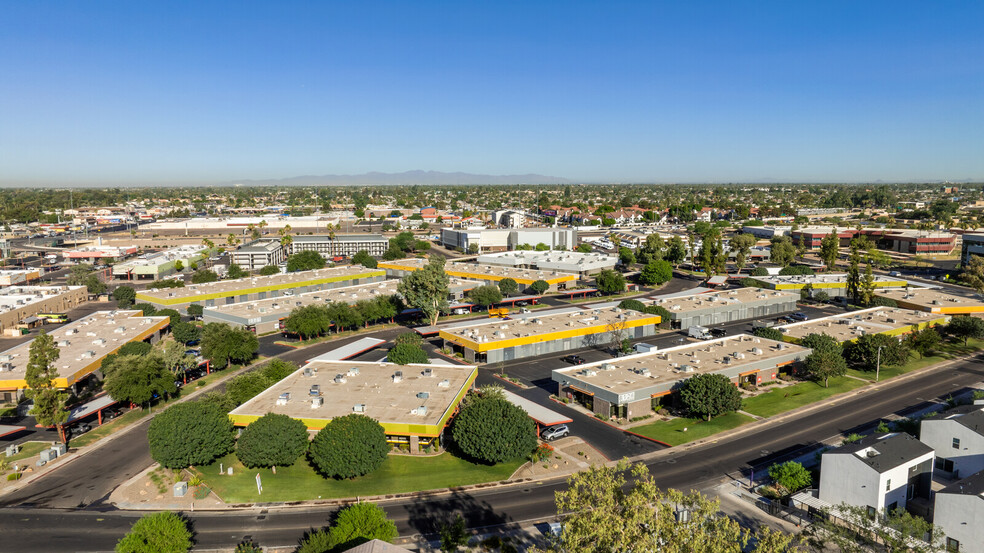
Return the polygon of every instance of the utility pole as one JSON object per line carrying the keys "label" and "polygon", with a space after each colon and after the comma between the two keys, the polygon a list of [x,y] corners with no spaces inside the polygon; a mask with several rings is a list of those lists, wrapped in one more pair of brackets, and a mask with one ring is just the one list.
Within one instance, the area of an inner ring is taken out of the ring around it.
{"label": "utility pole", "polygon": [[876,382],[880,381],[879,380],[880,364],[880,357],[881,351],[884,346],[879,346],[877,351],[876,372]]}

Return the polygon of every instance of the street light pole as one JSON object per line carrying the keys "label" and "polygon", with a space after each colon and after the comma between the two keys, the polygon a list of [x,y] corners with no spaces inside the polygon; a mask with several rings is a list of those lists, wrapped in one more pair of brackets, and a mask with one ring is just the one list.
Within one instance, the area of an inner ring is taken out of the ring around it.
{"label": "street light pole", "polygon": [[877,351],[876,372],[876,382],[880,381],[879,380],[880,364],[880,357],[881,351],[884,346],[879,346]]}

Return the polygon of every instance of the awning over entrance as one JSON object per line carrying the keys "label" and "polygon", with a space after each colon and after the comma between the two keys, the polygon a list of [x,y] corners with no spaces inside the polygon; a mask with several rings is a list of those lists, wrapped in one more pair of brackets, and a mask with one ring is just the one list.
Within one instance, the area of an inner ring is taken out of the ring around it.
{"label": "awning over entrance", "polygon": [[572,419],[509,391],[503,391],[506,400],[523,409],[536,422],[542,426],[550,426],[565,423],[571,423]]}
{"label": "awning over entrance", "polygon": [[309,360],[309,362],[320,361],[340,361],[352,358],[360,354],[380,346],[387,341],[380,339],[366,337],[335,349]]}

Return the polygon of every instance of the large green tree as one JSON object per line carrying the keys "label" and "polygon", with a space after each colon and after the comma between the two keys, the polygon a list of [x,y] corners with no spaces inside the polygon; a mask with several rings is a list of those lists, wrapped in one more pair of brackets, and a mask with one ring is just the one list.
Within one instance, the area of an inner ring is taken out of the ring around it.
{"label": "large green tree", "polygon": [[464,454],[482,462],[493,464],[528,455],[537,445],[536,426],[524,410],[507,401],[500,390],[493,388],[484,388],[478,393],[470,393],[465,399],[452,427],[452,435],[455,442]]}
{"label": "large green tree", "polygon": [[53,337],[42,330],[29,347],[29,357],[25,375],[25,380],[28,387],[27,394],[34,402],[30,414],[35,417],[37,424],[44,426],[58,426],[67,420],[68,413],[64,409],[64,405],[67,395],[55,387],[55,379],[59,377],[55,363],[59,358],[60,352],[54,341]]}
{"label": "large green tree", "polygon": [[624,292],[626,288],[626,281],[623,275],[611,269],[604,269],[597,274],[595,278],[598,290],[606,294],[616,294]]}
{"label": "large green tree", "polygon": [[309,458],[314,467],[325,477],[343,479],[352,478],[374,472],[385,460],[390,448],[387,442],[384,429],[378,422],[364,415],[354,413],[349,415],[335,418],[319,431],[311,443],[308,452]]}
{"label": "large green tree", "polygon": [[808,335],[801,340],[801,345],[813,349],[812,353],[805,359],[804,364],[805,371],[812,379],[823,382],[825,387],[829,387],[829,378],[845,375],[847,371],[847,363],[841,345],[832,337],[826,334],[814,333]]}
{"label": "large green tree", "polygon": [[282,414],[268,413],[246,427],[239,438],[236,449],[236,455],[243,465],[250,468],[278,466],[291,466],[306,450],[309,444],[307,429],[304,423]]}
{"label": "large green tree", "polygon": [[192,548],[192,534],[185,519],[179,515],[169,511],[162,511],[143,516],[132,526],[130,530],[117,544],[115,548],[116,553],[186,553]]}
{"label": "large green tree", "polygon": [[235,263],[231,263],[228,267],[226,277],[229,279],[238,279],[248,277],[249,273],[246,271],[239,265]]}
{"label": "large green tree", "polygon": [[179,322],[171,327],[172,335],[176,341],[184,344],[201,339],[202,329],[196,325],[186,322]]}
{"label": "large green tree", "polygon": [[794,461],[786,461],[788,462],[774,464],[769,468],[768,473],[776,486],[786,495],[788,495],[808,486],[812,483],[812,475],[801,463]]}
{"label": "large green tree", "polygon": [[240,405],[258,395],[274,383],[260,370],[253,370],[233,377],[226,385],[226,394],[235,405]]}
{"label": "large green tree", "polygon": [[668,261],[660,259],[649,262],[644,266],[639,275],[639,282],[645,285],[661,285],[672,279],[672,267]]}
{"label": "large green tree", "polygon": [[399,535],[397,529],[393,521],[388,519],[384,510],[374,503],[362,502],[344,508],[340,511],[330,532],[332,540],[339,551],[345,551],[369,541],[378,540],[392,543]]}
{"label": "large green tree", "polygon": [[517,293],[519,289],[518,284],[514,279],[510,278],[504,278],[498,282],[498,287],[500,291],[503,296],[508,296]]}
{"label": "large green tree", "polygon": [[326,261],[324,257],[316,251],[310,250],[306,250],[291,255],[287,259],[286,267],[288,272],[293,272],[320,269],[326,267]]}
{"label": "large green tree", "polygon": [[204,465],[229,452],[234,444],[233,426],[226,412],[219,403],[207,402],[187,402],[175,404],[153,418],[147,433],[152,458],[166,468],[180,469],[193,465]]}
{"label": "large green tree", "polygon": [[196,271],[192,276],[191,281],[194,284],[201,284],[206,283],[217,282],[219,278],[218,274],[213,271],[206,269]]}
{"label": "large green tree", "polygon": [[796,251],[791,239],[787,236],[780,236],[772,239],[770,249],[770,259],[772,263],[785,267],[789,266],[794,260]]}
{"label": "large green tree", "polygon": [[[557,511],[563,522],[561,535],[551,548],[552,552],[617,553],[625,551],[628,543],[632,551],[670,553],[743,553],[783,553],[787,551],[793,536],[760,529],[755,532],[744,528],[735,520],[720,513],[720,502],[708,498],[697,492],[686,494],[672,488],[664,492],[642,463],[631,465],[622,460],[615,466],[597,465],[571,476],[565,489],[556,493]],[[757,546],[749,550],[745,548],[754,534]],[[682,511],[688,513],[686,518],[679,516]]]}
{"label": "large green tree", "polygon": [[910,353],[910,348],[907,341],[882,334],[865,334],[844,346],[844,356],[849,364],[861,370],[874,371],[879,361],[879,349],[881,349],[880,360],[881,365],[891,365],[896,366],[904,364],[908,360]]}
{"label": "large green tree", "polygon": [[748,234],[739,234],[730,238],[729,245],[729,250],[735,254],[735,263],[739,273],[745,267],[752,248],[756,243],[757,239],[754,235]]}
{"label": "large green tree", "polygon": [[541,279],[539,279],[529,284],[529,289],[534,293],[538,295],[544,294],[549,288],[549,283]]}
{"label": "large green tree", "polygon": [[132,306],[135,300],[136,294],[135,290],[129,286],[124,285],[116,288],[113,292],[112,296],[117,302],[118,307],[121,309],[127,309]]}
{"label": "large green tree", "polygon": [[489,306],[498,303],[502,300],[502,293],[498,286],[490,285],[482,285],[468,291],[468,297],[475,303],[482,306]]}
{"label": "large green tree", "polygon": [[420,344],[402,343],[398,342],[387,352],[387,361],[400,365],[415,364],[429,364],[428,354],[422,348]]}
{"label": "large green tree", "polygon": [[325,305],[315,304],[295,308],[290,313],[284,324],[284,330],[289,333],[297,335],[304,339],[323,335],[330,331],[332,323],[330,315]]}
{"label": "large green tree", "polygon": [[354,255],[351,260],[352,264],[356,264],[361,265],[368,268],[375,268],[378,266],[378,262],[369,254],[367,250],[360,250]]}
{"label": "large green tree", "polygon": [[681,402],[691,415],[709,420],[713,417],[741,409],[741,393],[726,375],[707,373],[696,375],[685,380],[682,385],[680,392]]}
{"label": "large green tree", "polygon": [[441,312],[448,309],[449,278],[444,269],[445,262],[444,258],[433,256],[425,268],[413,272],[402,279],[398,286],[398,291],[409,306],[420,309],[431,325],[436,324]]}
{"label": "large green tree", "polygon": [[977,255],[971,255],[968,263],[964,266],[959,278],[963,282],[975,290],[980,294],[984,294],[984,257]]}
{"label": "large green tree", "polygon": [[687,249],[682,239],[678,236],[674,235],[668,242],[667,249],[664,258],[675,266],[680,264],[686,257]]}
{"label": "large green tree", "polygon": [[933,327],[927,327],[921,330],[911,333],[908,339],[912,349],[916,351],[921,358],[934,352],[942,341],[942,339],[938,332]]}
{"label": "large green tree", "polygon": [[244,328],[233,328],[224,323],[208,323],[204,327],[200,345],[203,356],[210,360],[213,367],[222,368],[233,362],[242,363],[251,360],[259,348],[259,343],[255,334]]}
{"label": "large green tree", "polygon": [[839,239],[836,232],[836,229],[833,229],[830,234],[826,235],[821,241],[820,254],[819,254],[825,265],[827,270],[829,271],[834,269],[839,255]]}
{"label": "large green tree", "polygon": [[174,375],[165,365],[164,358],[158,352],[141,356],[124,355],[114,358],[114,364],[116,368],[107,372],[103,386],[105,391],[115,400],[129,402],[140,405],[150,402],[155,395],[159,396],[172,395],[177,391]]}
{"label": "large green tree", "polygon": [[963,339],[966,345],[971,338],[977,339],[984,338],[984,319],[971,316],[954,316],[946,327],[947,333],[959,338]]}

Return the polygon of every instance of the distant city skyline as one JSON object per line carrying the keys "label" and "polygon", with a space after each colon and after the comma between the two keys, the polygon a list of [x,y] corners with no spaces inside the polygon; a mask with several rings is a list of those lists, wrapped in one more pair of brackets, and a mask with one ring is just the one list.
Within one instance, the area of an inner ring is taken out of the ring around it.
{"label": "distant city skyline", "polygon": [[198,4],[95,2],[83,3],[12,3],[4,7],[5,32],[0,35],[0,186],[194,185],[326,175],[430,171],[484,175],[538,175],[585,183],[914,182],[984,180],[984,41],[979,30],[984,4],[901,2],[499,2],[479,5],[459,2],[260,3],[210,2]]}

